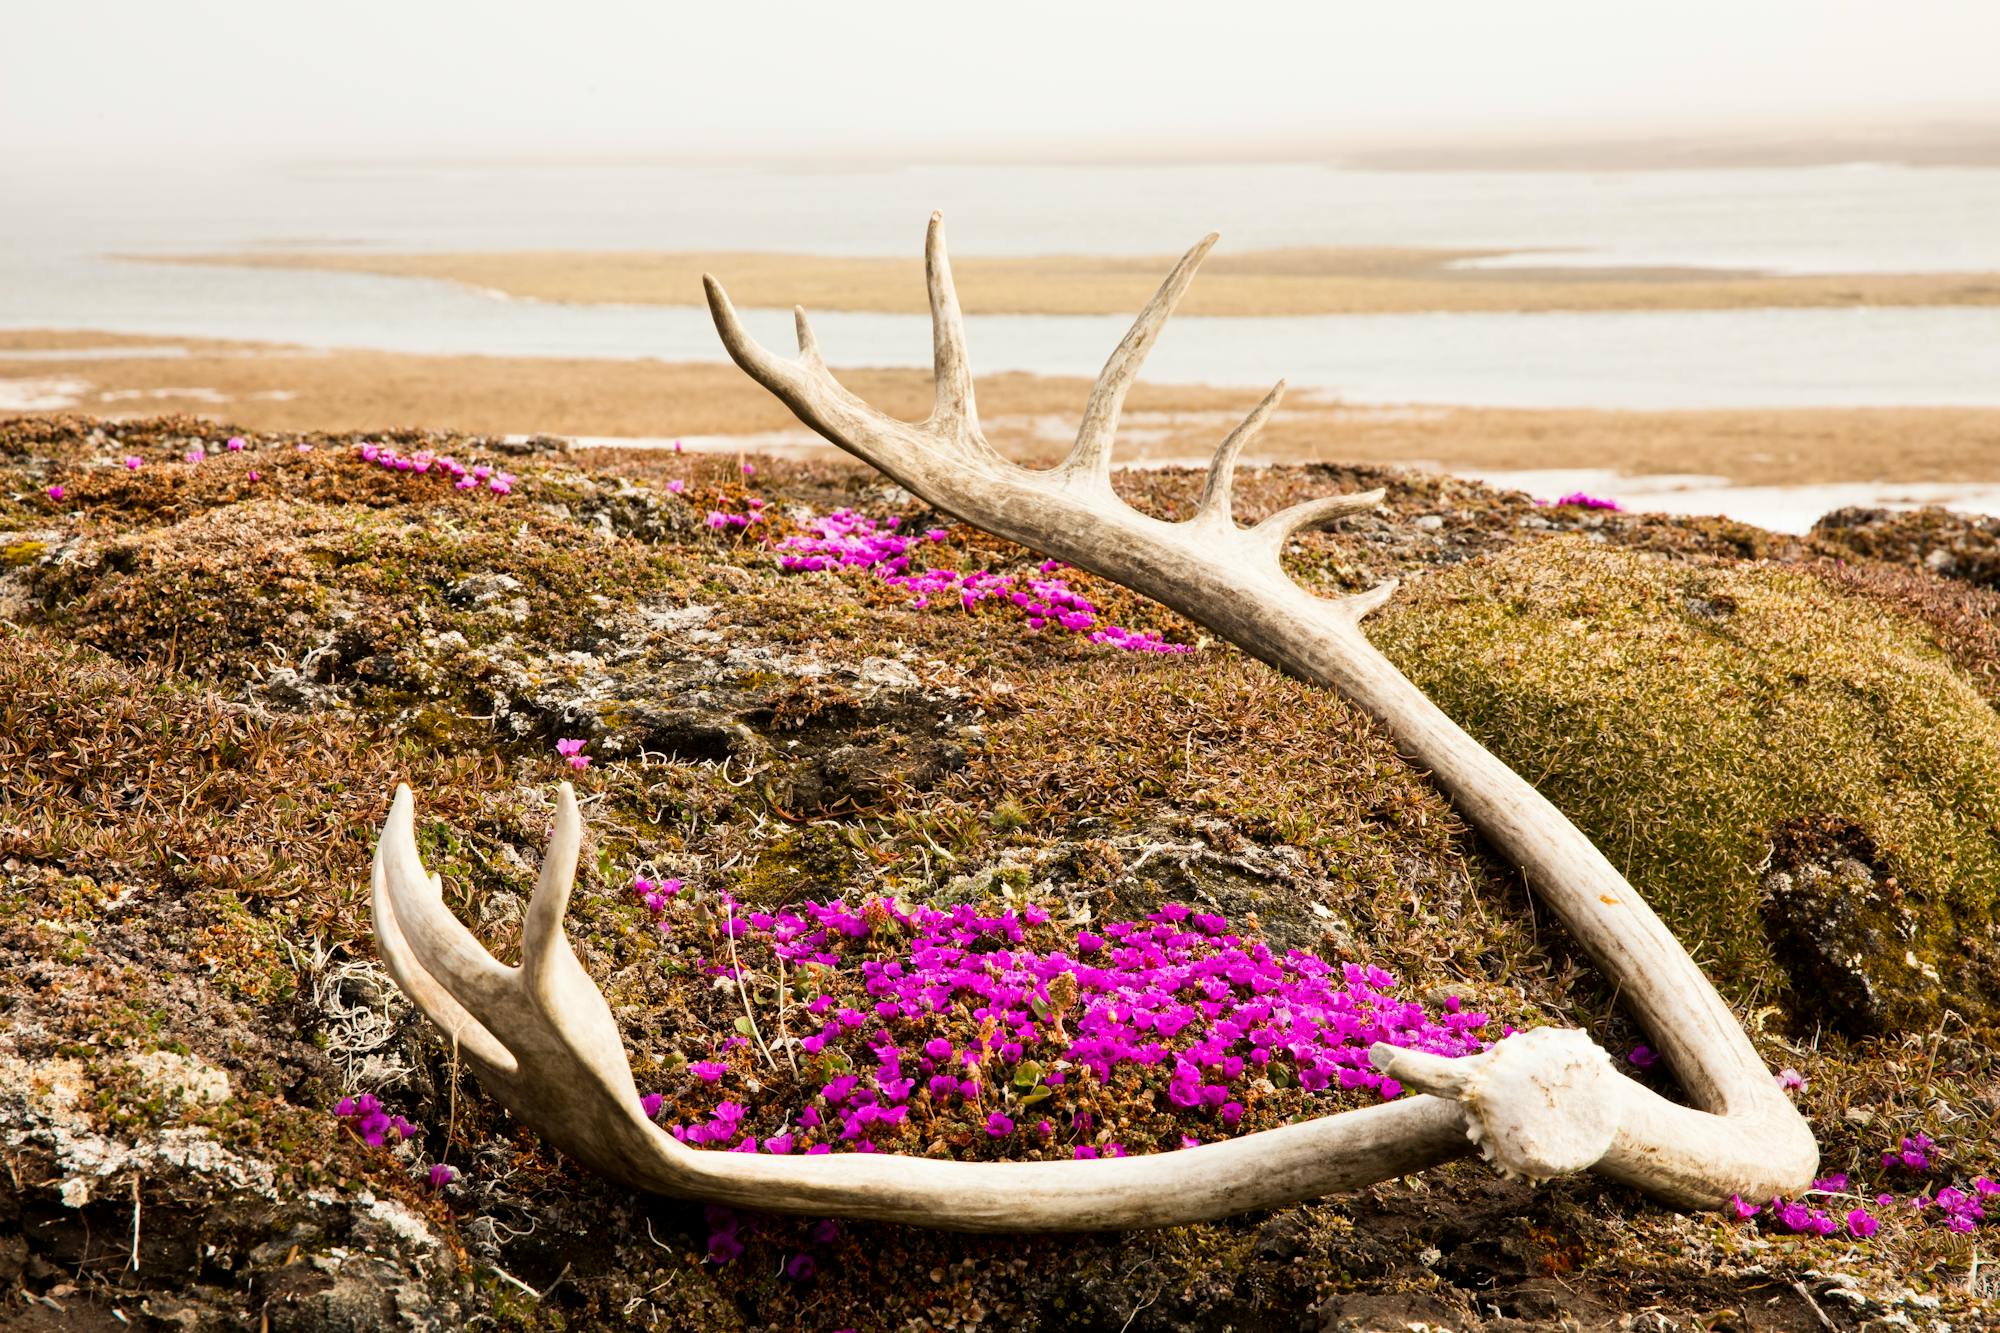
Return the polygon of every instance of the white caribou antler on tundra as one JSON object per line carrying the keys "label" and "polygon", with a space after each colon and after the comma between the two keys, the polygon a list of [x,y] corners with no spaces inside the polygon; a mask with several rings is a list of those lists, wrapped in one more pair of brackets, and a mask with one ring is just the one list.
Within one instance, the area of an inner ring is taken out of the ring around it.
{"label": "white caribou antler on tundra", "polygon": [[1377,1044],[1370,1057],[1419,1095],[1166,1155],[1068,1162],[958,1163],[878,1153],[783,1157],[691,1150],[645,1118],[610,1009],[568,946],[561,929],[581,833],[568,785],[525,926],[521,966],[501,966],[445,908],[415,849],[411,796],[400,788],[375,857],[373,905],[379,950],[402,989],[458,1042],[489,1090],[548,1140],[604,1175],[640,1189],[767,1209],[865,1217],[971,1230],[1083,1230],[1165,1225],[1283,1204],[1406,1174],[1479,1149],[1501,1171],[1536,1179],[1590,1169],[1686,1207],[1800,1191],[1811,1180],[1819,1154],[1810,1130],[1758,1058],[1740,1024],[1674,936],[1586,837],[1528,783],[1465,734],[1368,642],[1358,624],[1394,587],[1329,600],[1304,591],[1281,570],[1280,553],[1294,532],[1380,502],[1381,492],[1308,500],[1242,529],[1229,507],[1234,462],[1279,402],[1281,383],[1218,448],[1196,514],[1184,523],[1152,519],[1118,500],[1109,481],[1110,448],[1124,399],[1149,349],[1215,238],[1207,238],[1182,258],[1111,357],[1090,396],[1076,443],[1060,466],[1038,471],[1007,462],[981,436],[940,218],[932,216],[927,247],[937,405],[924,423],[895,421],[843,389],[826,369],[801,309],[798,360],[779,359],[747,336],[719,283],[705,277],[709,305],[731,358],[818,432],[943,511],[1157,599],[1283,671],[1336,689],[1371,714],[1559,916],[1669,1060],[1697,1108],[1672,1103],[1622,1074],[1584,1033],[1546,1029],[1511,1035],[1480,1055],[1451,1059]]}

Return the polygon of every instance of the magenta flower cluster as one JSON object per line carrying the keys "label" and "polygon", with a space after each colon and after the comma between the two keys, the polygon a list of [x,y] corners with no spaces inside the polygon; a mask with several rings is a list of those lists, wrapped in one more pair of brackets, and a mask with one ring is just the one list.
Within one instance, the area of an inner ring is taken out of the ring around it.
{"label": "magenta flower cluster", "polygon": [[[734,513],[724,510],[711,510],[707,513],[705,521],[710,528],[718,530],[734,529],[739,531],[746,530],[753,525],[765,521],[765,500],[751,496],[746,502],[747,513]],[[670,483],[670,490],[680,490]]]}
{"label": "magenta flower cluster", "polygon": [[[1776,1198],[1761,1206],[1733,1195],[1730,1206],[1737,1220],[1764,1219],[1769,1226],[1787,1233],[1833,1236],[1843,1228],[1851,1238],[1865,1240],[1877,1234],[1881,1220],[1867,1208],[1870,1200],[1854,1190],[1847,1173],[1837,1173],[1815,1180],[1807,1193],[1823,1197],[1848,1197],[1860,1201],[1837,1222],[1831,1210],[1814,1207],[1806,1202]],[[1999,1208],[2000,1183],[1983,1175],[1974,1178],[1969,1189],[1948,1185],[1909,1196],[1901,1202],[1916,1213],[1933,1213],[1953,1232],[1971,1233],[1988,1217],[1988,1206]],[[1930,1170],[1931,1156],[1937,1145],[1927,1136],[1920,1133],[1903,1138],[1899,1147],[1882,1152],[1883,1168],[1899,1174]],[[1898,1206],[1896,1194],[1884,1192],[1871,1197],[1876,1208],[1886,1210]]]}
{"label": "magenta flower cluster", "polygon": [[920,535],[899,532],[900,517],[880,522],[843,508],[813,521],[814,535],[793,536],[778,543],[781,567],[791,573],[850,568],[870,570],[888,584],[913,592],[913,608],[956,605],[967,611],[988,600],[1014,608],[1034,631],[1049,627],[1087,635],[1090,641],[1133,652],[1180,653],[1191,651],[1188,646],[1164,642],[1157,634],[1103,623],[1097,609],[1054,573],[1064,567],[1056,560],[1043,563],[1036,578],[980,570],[964,572],[940,565],[916,565],[912,551],[945,541],[947,530],[933,527]]}
{"label": "magenta flower cluster", "polygon": [[[1057,1110],[1064,1094],[1132,1072],[1159,1085],[1178,1123],[1160,1126],[1182,1145],[1196,1141],[1183,1130],[1209,1124],[1225,1134],[1240,1123],[1255,1083],[1394,1098],[1403,1090],[1371,1067],[1366,1050],[1376,1040],[1456,1057],[1484,1048],[1474,1034],[1488,1021],[1450,997],[1436,1019],[1415,1001],[1394,998],[1395,977],[1375,966],[1332,965],[1298,950],[1281,953],[1232,933],[1224,916],[1170,903],[1143,920],[1065,934],[1034,904],[985,915],[970,906],[908,909],[876,898],[855,909],[840,902],[807,902],[777,913],[747,911],[723,895],[714,911],[660,885],[638,891],[655,918],[699,913],[735,942],[706,965],[710,973],[736,977],[738,966],[769,977],[781,958],[792,978],[816,978],[797,1000],[789,1022],[815,1091],[793,1120],[766,1126],[727,1091],[736,1071],[726,1057],[690,1063],[693,1083],[676,1103],[690,1119],[669,1128],[683,1143],[742,1152],[878,1151],[876,1141],[943,1114],[974,1122],[986,1138],[1040,1145],[1057,1131],[1044,1112],[1067,1121],[1075,1157],[1123,1156],[1123,1144],[1093,1142],[1090,1112]],[[744,1050],[742,1037],[731,1037],[714,1055]],[[665,1098],[647,1098],[647,1114],[656,1116]]]}
{"label": "magenta flower cluster", "polygon": [[565,738],[556,740],[556,750],[572,769],[581,772],[588,768],[592,758],[582,753],[588,744],[587,740],[579,738]]}
{"label": "magenta flower cluster", "polygon": [[357,447],[357,454],[363,460],[386,470],[424,475],[435,475],[451,480],[455,489],[463,491],[484,490],[496,496],[510,494],[516,480],[514,476],[485,465],[467,466],[448,456],[425,451],[405,455],[386,444],[365,443]]}
{"label": "magenta flower cluster", "polygon": [[1560,507],[1568,506],[1607,511],[1622,512],[1622,506],[1615,500],[1590,495],[1581,491],[1569,493],[1552,501],[1536,501],[1540,505]]}
{"label": "magenta flower cluster", "polygon": [[[388,1114],[373,1094],[364,1093],[357,1096],[342,1098],[334,1108],[335,1118],[370,1146],[380,1147],[389,1144],[391,1134],[397,1143],[415,1140],[420,1128],[402,1116]],[[425,1184],[434,1191],[441,1191],[458,1178],[457,1168],[438,1162],[429,1166],[424,1175]]]}
{"label": "magenta flower cluster", "polygon": [[384,1111],[378,1099],[371,1094],[363,1093],[356,1097],[342,1098],[333,1111],[339,1120],[371,1146],[383,1146],[392,1132],[399,1141],[415,1138],[417,1127],[399,1115],[392,1117]]}
{"label": "magenta flower cluster", "polygon": [[655,880],[635,875],[632,886],[635,896],[657,919],[663,931],[667,929],[667,923],[662,918],[671,899],[679,894],[684,882],[678,878]]}
{"label": "magenta flower cluster", "polygon": [[[709,1232],[707,1247],[708,1259],[718,1264],[726,1264],[742,1256],[745,1250],[745,1237],[757,1227],[756,1219],[743,1216],[725,1205],[711,1204],[704,1210]],[[819,1264],[811,1252],[797,1252],[788,1256],[782,1266],[785,1276],[795,1281],[807,1281],[817,1274]],[[830,1245],[839,1237],[839,1224],[832,1219],[822,1219],[813,1225],[808,1234],[812,1244],[823,1247]]]}
{"label": "magenta flower cluster", "polygon": [[1925,1134],[1918,1133],[1911,1136],[1903,1137],[1898,1148],[1884,1151],[1880,1156],[1884,1170],[1926,1171],[1930,1165],[1930,1154],[1935,1148],[1935,1141]]}

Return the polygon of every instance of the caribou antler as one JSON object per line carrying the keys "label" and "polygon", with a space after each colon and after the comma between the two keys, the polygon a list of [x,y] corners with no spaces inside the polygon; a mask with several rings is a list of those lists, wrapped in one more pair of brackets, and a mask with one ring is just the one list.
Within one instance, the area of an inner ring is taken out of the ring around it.
{"label": "caribou antler", "polygon": [[1114,1229],[1173,1224],[1295,1202],[1424,1168],[1470,1152],[1460,1111],[1451,1103],[1419,1096],[1173,1154],[1077,1162],[964,1163],[886,1154],[779,1156],[704,1151],[687,1147],[647,1119],[610,1009],[569,947],[561,927],[582,836],[573,790],[560,787],[555,827],[524,922],[521,965],[509,968],[495,961],[443,905],[440,882],[421,866],[414,835],[414,803],[407,787],[399,787],[374,857],[372,904],[378,949],[397,984],[453,1041],[490,1092],[549,1141],[601,1174],[641,1190],[765,1209],[901,1221],[966,1230],[1003,1231]]}
{"label": "caribou antler", "polygon": [[1033,471],[1003,459],[981,435],[940,218],[933,215],[927,245],[937,403],[925,423],[898,422],[846,391],[826,369],[802,310],[797,313],[799,359],[778,359],[748,336],[718,282],[704,278],[710,308],[731,358],[831,442],[877,467],[939,509],[1153,597],[1282,670],[1337,689],[1380,721],[1410,758],[1430,770],[1467,819],[1517,867],[1616,986],[1700,1109],[1675,1105],[1619,1073],[1582,1032],[1543,1030],[1509,1036],[1481,1055],[1452,1060],[1377,1044],[1374,1062],[1422,1095],[1165,1156],[1062,1163],[952,1163],[882,1154],[769,1157],[688,1150],[643,1117],[614,1021],[560,931],[580,832],[567,786],[526,928],[520,968],[497,964],[449,914],[415,854],[409,793],[400,789],[377,853],[374,900],[378,943],[397,982],[458,1042],[495,1095],[553,1142],[603,1174],[642,1189],[768,1208],[861,1216],[965,1229],[1092,1229],[1167,1224],[1290,1202],[1393,1177],[1479,1149],[1503,1171],[1538,1179],[1590,1168],[1685,1206],[1716,1206],[1734,1194],[1759,1199],[1804,1188],[1818,1163],[1812,1133],[1760,1061],[1735,1017],[1669,930],[1590,842],[1530,785],[1466,735],[1370,644],[1358,624],[1395,586],[1330,600],[1307,593],[1283,572],[1279,557],[1295,532],[1380,502],[1381,492],[1308,500],[1242,529],[1229,505],[1235,460],[1278,404],[1282,382],[1218,448],[1195,516],[1179,524],[1148,517],[1119,501],[1109,483],[1110,449],[1122,405],[1144,358],[1215,238],[1207,238],[1182,258],[1111,357],[1090,396],[1075,446],[1057,468]]}

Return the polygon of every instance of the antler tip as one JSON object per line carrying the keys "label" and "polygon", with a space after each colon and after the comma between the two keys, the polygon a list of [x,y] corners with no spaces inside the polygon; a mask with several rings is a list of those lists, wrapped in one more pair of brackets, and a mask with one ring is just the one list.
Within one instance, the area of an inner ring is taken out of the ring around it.
{"label": "antler tip", "polygon": [[393,837],[407,837],[413,839],[414,813],[414,798],[410,787],[405,783],[398,783],[384,826],[385,839]]}

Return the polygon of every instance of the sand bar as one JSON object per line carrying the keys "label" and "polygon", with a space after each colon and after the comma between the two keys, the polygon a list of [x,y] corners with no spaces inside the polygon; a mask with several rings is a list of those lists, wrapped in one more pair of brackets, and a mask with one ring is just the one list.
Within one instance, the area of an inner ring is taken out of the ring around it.
{"label": "sand bar", "polygon": [[[40,408],[131,416],[183,410],[262,430],[379,429],[409,424],[487,434],[546,433],[598,437],[749,437],[753,445],[809,439],[788,412],[732,365],[308,350],[261,344],[39,331],[0,332],[0,391],[34,380]],[[1354,406],[1302,391],[1291,396],[1260,437],[1254,453],[1263,461],[1342,460],[1434,465],[1457,471],[1606,468],[1629,474],[1707,474],[1742,486],[1865,482],[1980,483],[2000,481],[2000,409],[1924,408],[1670,411],[1666,412]],[[1140,384],[1132,395],[1118,442],[1120,460],[1136,462],[1203,458],[1259,396],[1254,390]],[[980,377],[977,391],[982,420],[993,443],[1017,458],[1054,458],[1072,435],[1090,385],[1083,379],[1012,374]],[[920,419],[930,408],[929,376],[916,370],[844,371],[848,387],[896,416]],[[106,354],[121,344],[136,349],[128,361]],[[47,355],[66,346],[79,352],[72,362]],[[186,355],[161,358],[162,346],[184,347]]]}
{"label": "sand bar", "polygon": [[[1268,316],[1434,312],[1511,312],[2000,305],[2000,273],[1776,275],[1704,268],[1482,267],[1458,266],[1519,251],[1396,248],[1301,248],[1211,255],[1181,308],[1187,315]],[[717,274],[740,306],[909,314],[927,311],[922,265],[918,257],[868,258],[729,252],[512,252],[403,254],[337,251],[259,252],[166,257],[174,263],[343,272],[449,281],[515,298],[580,304],[699,305],[703,272]],[[959,257],[953,263],[965,310],[982,314],[1102,315],[1128,313],[1143,305],[1177,256]]]}

